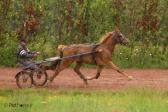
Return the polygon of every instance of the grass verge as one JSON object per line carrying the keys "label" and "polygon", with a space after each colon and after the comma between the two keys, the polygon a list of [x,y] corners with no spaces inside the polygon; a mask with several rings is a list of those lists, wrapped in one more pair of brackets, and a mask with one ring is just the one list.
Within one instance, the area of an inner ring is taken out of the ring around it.
{"label": "grass verge", "polygon": [[71,91],[61,90],[57,90],[53,91],[44,89],[27,89],[23,90],[0,90],[0,108],[1,112],[55,112],[167,112],[168,110],[168,91],[159,91],[148,89],[131,89],[117,92],[107,91],[85,91],[77,90]]}

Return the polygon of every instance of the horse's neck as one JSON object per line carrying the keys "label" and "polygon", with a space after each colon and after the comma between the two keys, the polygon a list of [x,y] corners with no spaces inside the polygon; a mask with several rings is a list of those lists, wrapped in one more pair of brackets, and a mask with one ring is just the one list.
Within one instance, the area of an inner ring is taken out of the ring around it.
{"label": "horse's neck", "polygon": [[109,40],[105,42],[104,45],[111,54],[112,54],[116,45],[116,41],[115,43],[113,40]]}

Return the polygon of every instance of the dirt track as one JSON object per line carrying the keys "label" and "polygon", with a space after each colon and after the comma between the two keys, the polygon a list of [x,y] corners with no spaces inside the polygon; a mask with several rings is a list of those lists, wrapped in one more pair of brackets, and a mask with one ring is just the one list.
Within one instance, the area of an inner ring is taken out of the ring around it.
{"label": "dirt track", "polygon": [[[48,83],[44,88],[57,89],[84,89],[88,90],[92,89],[97,90],[116,90],[121,89],[143,87],[147,87],[159,89],[168,89],[168,70],[164,70],[150,69],[151,70],[127,69],[125,71],[126,73],[133,76],[135,79],[130,81],[128,80],[124,77],[113,70],[109,69],[104,69],[99,79],[95,80],[88,81],[89,84],[86,86],[80,78],[76,75],[72,69],[66,69],[57,76],[52,83]],[[0,88],[2,89],[7,88],[7,89],[11,88],[13,89],[17,88],[14,76],[19,70],[20,69],[12,68],[0,68]],[[87,76],[92,76],[96,73],[96,69],[82,69],[82,72]],[[49,76],[52,76],[53,72],[52,71],[48,71]]]}

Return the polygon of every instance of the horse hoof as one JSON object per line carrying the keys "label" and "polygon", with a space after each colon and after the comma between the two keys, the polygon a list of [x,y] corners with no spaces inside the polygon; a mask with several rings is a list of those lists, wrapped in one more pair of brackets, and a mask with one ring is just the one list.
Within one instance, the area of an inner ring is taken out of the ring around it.
{"label": "horse hoof", "polygon": [[85,85],[88,85],[88,82],[86,81],[84,81]]}
{"label": "horse hoof", "polygon": [[130,80],[133,80],[134,79],[133,76],[128,76],[129,81]]}
{"label": "horse hoof", "polygon": [[84,79],[85,86],[86,85],[88,85],[87,79]]}
{"label": "horse hoof", "polygon": [[85,79],[90,80],[92,79],[92,77],[88,77]]}
{"label": "horse hoof", "polygon": [[51,79],[48,79],[50,83],[53,82],[54,78],[49,78]]}

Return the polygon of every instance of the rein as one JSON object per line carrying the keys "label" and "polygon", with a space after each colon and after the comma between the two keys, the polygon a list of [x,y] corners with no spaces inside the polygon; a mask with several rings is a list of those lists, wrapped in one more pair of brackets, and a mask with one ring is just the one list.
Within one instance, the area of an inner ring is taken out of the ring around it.
{"label": "rein", "polygon": [[[62,49],[60,52],[60,58],[63,59],[70,58],[79,57],[82,62],[82,58],[85,54],[86,55],[90,54],[92,57],[93,63],[96,64],[97,64],[96,59],[95,61],[96,53],[97,53],[96,48],[101,44],[89,44],[85,47],[91,47],[92,48],[91,52],[84,53],[73,55],[68,56],[64,57],[63,56],[63,51],[73,48],[74,48],[74,46],[67,48]],[[61,60],[60,59],[60,61],[61,61]]]}

